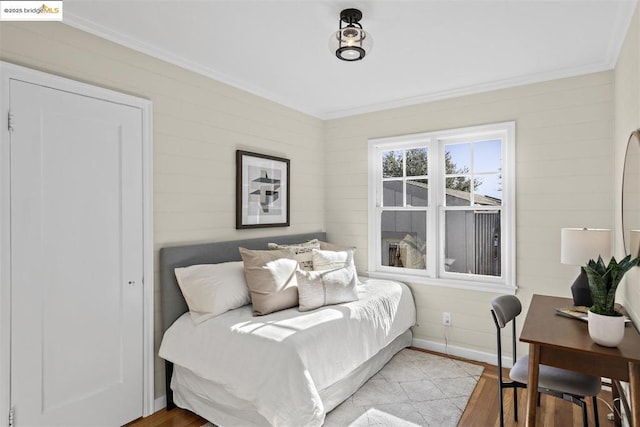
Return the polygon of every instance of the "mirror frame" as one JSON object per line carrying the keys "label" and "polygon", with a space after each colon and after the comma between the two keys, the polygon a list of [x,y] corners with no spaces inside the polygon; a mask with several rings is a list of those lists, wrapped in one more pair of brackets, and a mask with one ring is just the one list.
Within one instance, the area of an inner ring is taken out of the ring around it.
{"label": "mirror frame", "polygon": [[[623,168],[622,197],[621,196],[622,208],[621,212],[622,226],[622,236],[624,249],[626,254],[631,253],[630,230],[640,230],[640,128],[632,131],[628,140]],[[625,198],[629,198],[631,194],[635,199],[633,203],[628,200],[625,204]],[[636,182],[632,184],[630,181],[635,178]],[[634,165],[629,164],[634,161]]]}

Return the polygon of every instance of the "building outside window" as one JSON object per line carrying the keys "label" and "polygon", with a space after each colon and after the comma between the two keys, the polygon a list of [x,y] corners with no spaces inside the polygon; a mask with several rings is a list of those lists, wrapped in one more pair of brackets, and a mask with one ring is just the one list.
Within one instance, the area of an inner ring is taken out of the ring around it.
{"label": "building outside window", "polygon": [[515,287],[515,122],[508,122],[481,126],[369,140],[369,274],[374,277],[389,277],[413,282],[496,291],[512,291]]}

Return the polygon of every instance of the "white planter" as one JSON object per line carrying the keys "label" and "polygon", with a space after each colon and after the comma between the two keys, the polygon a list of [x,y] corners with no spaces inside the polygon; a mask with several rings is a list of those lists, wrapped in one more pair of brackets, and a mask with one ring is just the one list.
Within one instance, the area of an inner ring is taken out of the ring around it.
{"label": "white planter", "polygon": [[600,345],[608,347],[615,347],[620,344],[624,336],[625,325],[623,316],[605,316],[588,311],[588,328],[590,336],[594,342]]}

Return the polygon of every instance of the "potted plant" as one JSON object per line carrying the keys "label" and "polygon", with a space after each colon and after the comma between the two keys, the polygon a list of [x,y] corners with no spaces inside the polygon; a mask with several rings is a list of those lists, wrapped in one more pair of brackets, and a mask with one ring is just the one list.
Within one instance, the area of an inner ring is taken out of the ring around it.
{"label": "potted plant", "polygon": [[618,285],[625,273],[638,264],[640,257],[631,259],[631,255],[628,255],[618,263],[613,256],[607,266],[600,256],[597,262],[590,260],[584,268],[587,274],[589,286],[591,293],[593,304],[588,312],[588,327],[591,338],[598,344],[609,347],[615,347],[622,341],[624,334],[624,315],[615,309],[615,296]]}

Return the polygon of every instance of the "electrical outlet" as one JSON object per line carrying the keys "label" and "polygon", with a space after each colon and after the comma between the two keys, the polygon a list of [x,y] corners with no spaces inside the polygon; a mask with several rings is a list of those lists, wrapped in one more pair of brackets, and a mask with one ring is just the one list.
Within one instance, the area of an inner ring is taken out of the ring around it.
{"label": "electrical outlet", "polygon": [[450,326],[451,324],[451,314],[448,312],[443,312],[442,319],[442,324],[446,326]]}

